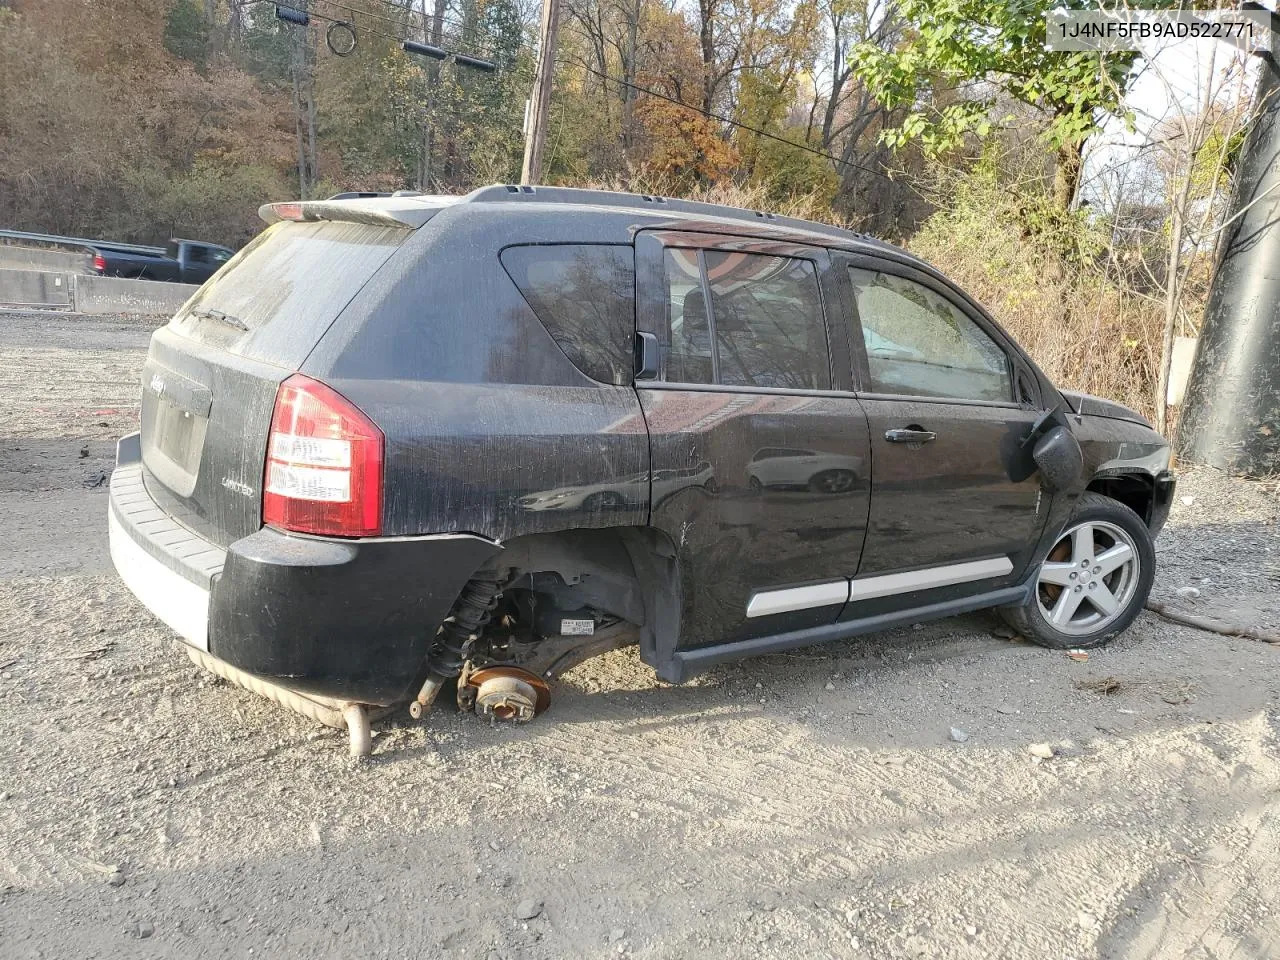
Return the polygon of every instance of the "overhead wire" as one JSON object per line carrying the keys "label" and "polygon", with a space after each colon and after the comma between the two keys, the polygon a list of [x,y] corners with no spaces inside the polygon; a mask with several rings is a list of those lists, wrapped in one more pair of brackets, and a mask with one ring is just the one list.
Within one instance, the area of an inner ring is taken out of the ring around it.
{"label": "overhead wire", "polygon": [[572,62],[561,59],[556,62],[577,66],[601,78],[646,95],[660,99],[704,116],[765,138],[821,157],[834,163],[862,170],[890,181],[895,179],[885,172],[850,161],[810,146],[778,136],[762,129],[703,109],[657,91],[611,75],[580,62]]}
{"label": "overhead wire", "polygon": [[[319,2],[341,10],[352,16],[366,16],[402,28],[405,22],[396,18],[351,6],[338,0],[311,0],[311,2]],[[468,23],[455,17],[441,15],[438,19],[443,24],[449,24],[462,34],[471,29],[486,35],[492,40],[499,39],[480,23]],[[410,19],[416,18],[422,22],[425,36],[430,22],[437,19],[434,14],[429,14],[407,7],[405,11]]]}
{"label": "overhead wire", "polygon": [[[839,166],[853,168],[879,177],[892,183],[895,179],[888,173],[777,135],[760,128],[699,107],[658,91],[612,75],[580,62],[557,58],[557,64],[579,67],[602,79],[633,90],[641,94],[661,100],[721,123],[822,158]],[[371,28],[362,28],[379,37],[400,44],[405,43],[405,38],[385,34]],[[365,13],[335,0],[316,0],[345,10],[354,14]],[[307,14],[332,23],[350,23],[350,21],[338,20],[306,9]],[[474,28],[494,39],[498,39],[482,25],[476,24]],[[534,45],[522,40],[520,45],[532,50]],[[256,3],[275,2],[277,0],[252,0]],[[379,19],[391,20],[375,14],[368,14]]]}

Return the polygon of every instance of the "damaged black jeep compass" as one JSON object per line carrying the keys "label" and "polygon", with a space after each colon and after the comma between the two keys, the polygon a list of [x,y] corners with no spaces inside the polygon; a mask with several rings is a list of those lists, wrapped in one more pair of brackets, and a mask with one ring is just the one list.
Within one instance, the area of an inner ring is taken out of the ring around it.
{"label": "damaged black jeep compass", "polygon": [[1059,391],[980,306],[926,264],[894,247],[852,232],[758,212],[654,197],[559,188],[492,186],[463,197],[388,196],[264,206],[269,227],[213,277],[152,340],[144,372],[141,431],[120,441],[108,512],[112,559],[129,588],[182,638],[196,662],[352,734],[354,750],[367,750],[369,709],[408,704],[418,717],[444,685],[456,683],[459,702],[498,717],[527,718],[547,703],[547,679],[590,656],[632,642],[661,679],[677,683],[716,663],[994,606],[1024,635],[1049,647],[1094,647],[1126,628],[1143,606],[1155,573],[1152,541],[1166,518],[1174,486],[1167,443],[1137,413],[1101,399]]}

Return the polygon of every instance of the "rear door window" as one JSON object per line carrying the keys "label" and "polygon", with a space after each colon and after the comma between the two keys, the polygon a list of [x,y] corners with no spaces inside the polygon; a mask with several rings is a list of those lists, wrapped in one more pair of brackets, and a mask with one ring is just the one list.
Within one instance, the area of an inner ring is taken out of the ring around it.
{"label": "rear door window", "polygon": [[667,360],[667,379],[676,382],[710,384],[716,382],[708,314],[704,292],[699,251],[691,249],[668,249],[663,253],[668,285],[668,313],[670,325],[670,347]]}
{"label": "rear door window", "polygon": [[567,244],[559,245],[526,245],[507,247],[500,255],[501,262],[520,292],[564,353],[584,374],[598,381],[616,385],[630,384],[632,378],[635,328],[635,282],[633,249],[630,245]]}
{"label": "rear door window", "polygon": [[667,367],[667,381],[794,389],[831,389],[829,353],[816,265],[808,259],[716,250],[668,249],[665,253],[671,338]]}
{"label": "rear door window", "polygon": [[802,389],[827,389],[831,388],[828,353],[820,292],[814,263],[804,259],[708,250],[705,257],[721,384]]}
{"label": "rear door window", "polygon": [[947,298],[920,283],[888,273],[850,267],[858,315],[868,359],[871,388],[875,393],[990,401],[1011,401],[1012,385],[1008,356],[978,325]]}
{"label": "rear door window", "polygon": [[347,304],[412,233],[409,228],[332,221],[304,222],[286,221],[269,226],[213,276],[171,322],[176,331],[189,338],[223,347],[230,352],[296,369]]}

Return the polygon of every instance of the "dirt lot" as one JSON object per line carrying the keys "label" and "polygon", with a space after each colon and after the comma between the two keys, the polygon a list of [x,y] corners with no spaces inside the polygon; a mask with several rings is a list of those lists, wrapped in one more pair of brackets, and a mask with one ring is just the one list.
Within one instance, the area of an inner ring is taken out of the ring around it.
{"label": "dirt lot", "polygon": [[[199,672],[111,575],[105,542],[106,484],[114,438],[135,428],[138,373],[150,326],[140,321],[0,314],[0,749],[0,957],[240,957],[553,958],[576,957],[1273,957],[1280,945],[1280,648],[1179,628],[1146,613],[1124,637],[1084,662],[993,636],[995,617],[977,615],[720,669],[685,688],[664,686],[628,651],[571,673],[547,715],[524,729],[498,728],[440,709],[422,726],[403,718],[380,725],[371,763],[348,761],[343,738]],[[1280,511],[1274,489],[1202,473],[1185,477],[1160,550],[1156,594],[1187,607],[1280,628]],[[1027,746],[1050,743],[1057,756],[1041,761]],[[1173,596],[1185,586],[1202,591],[1195,601]]]}

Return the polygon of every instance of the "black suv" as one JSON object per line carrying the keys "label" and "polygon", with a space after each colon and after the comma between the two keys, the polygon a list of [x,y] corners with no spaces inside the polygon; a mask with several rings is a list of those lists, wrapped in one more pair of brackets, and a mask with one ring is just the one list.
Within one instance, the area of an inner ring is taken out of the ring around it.
{"label": "black suv", "polygon": [[141,431],[120,441],[109,512],[112,558],[132,592],[183,637],[197,662],[319,718],[367,736],[367,707],[408,703],[417,717],[446,683],[457,682],[459,702],[501,717],[527,718],[546,703],[546,679],[589,656],[631,642],[662,679],[678,683],[712,664],[994,606],[1023,634],[1049,647],[1093,647],[1125,628],[1141,609],[1153,581],[1153,545],[1174,491],[1167,442],[1131,409],[1057,389],[981,307],[926,264],[889,244],[839,229],[759,212],[654,197],[559,188],[491,186],[461,198],[395,196],[267,205],[261,215],[272,225],[230,261],[152,340],[143,376]]}

